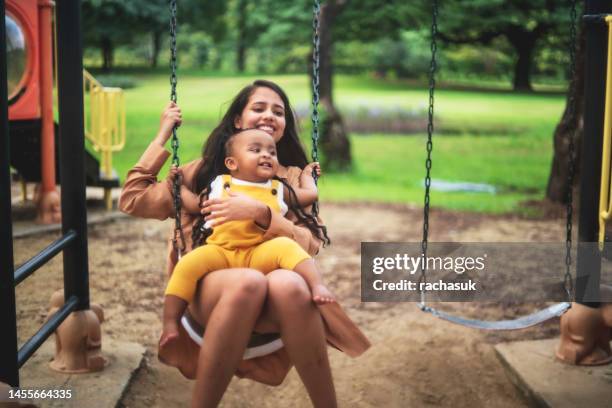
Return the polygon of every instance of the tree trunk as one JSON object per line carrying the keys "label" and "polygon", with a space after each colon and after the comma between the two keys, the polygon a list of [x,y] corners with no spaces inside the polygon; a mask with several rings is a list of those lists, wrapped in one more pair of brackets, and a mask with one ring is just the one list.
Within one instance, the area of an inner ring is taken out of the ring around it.
{"label": "tree trunk", "polygon": [[237,47],[237,68],[238,72],[244,72],[245,70],[246,48],[244,42],[239,40]]}
{"label": "tree trunk", "polygon": [[514,71],[513,90],[518,91],[532,91],[533,89],[531,85],[530,79],[532,60],[534,48],[534,44],[530,43],[526,43],[521,45],[517,50],[518,54],[518,59],[516,63]]}
{"label": "tree trunk", "polygon": [[350,170],[352,163],[350,144],[342,117],[333,104],[333,87],[332,83],[333,71],[333,41],[332,34],[333,22],[345,5],[345,1],[336,0],[327,2],[321,6],[319,29],[320,41],[320,65],[319,69],[320,79],[319,91],[322,110],[321,135],[320,143],[322,151],[322,166],[327,171],[346,171]]}
{"label": "tree trunk", "polygon": [[236,45],[237,47],[236,62],[238,71],[242,73],[245,69],[246,51],[247,32],[246,23],[247,15],[246,17],[247,0],[240,0],[238,4],[238,21],[237,25],[238,29],[238,36]]}
{"label": "tree trunk", "polygon": [[579,179],[581,145],[583,134],[584,92],[584,66],[585,38],[584,29],[581,29],[576,55],[576,70],[575,75],[570,84],[575,100],[575,111],[570,110],[568,97],[563,115],[554,132],[554,154],[546,192],[546,197],[554,202],[566,204],[568,197],[568,185],[567,185],[569,169],[568,161],[569,157],[569,137],[573,135],[575,148],[575,175],[572,190],[578,185]]}
{"label": "tree trunk", "polygon": [[102,69],[106,72],[111,71],[113,64],[113,46],[112,42],[108,37],[104,37],[101,41],[101,49],[102,53],[103,63]]}
{"label": "tree trunk", "polygon": [[217,52],[213,54],[212,68],[216,71],[220,71],[221,69],[223,60],[222,55],[222,51],[220,47],[217,47]]}
{"label": "tree trunk", "polygon": [[161,44],[162,32],[158,30],[152,32],[152,51],[150,59],[150,67],[152,68],[156,68],[161,47]]}
{"label": "tree trunk", "polygon": [[514,29],[506,36],[515,50],[518,56],[514,69],[513,88],[516,91],[533,91],[530,80],[533,55],[536,42],[540,35],[541,34],[530,31],[525,31],[521,29]]}

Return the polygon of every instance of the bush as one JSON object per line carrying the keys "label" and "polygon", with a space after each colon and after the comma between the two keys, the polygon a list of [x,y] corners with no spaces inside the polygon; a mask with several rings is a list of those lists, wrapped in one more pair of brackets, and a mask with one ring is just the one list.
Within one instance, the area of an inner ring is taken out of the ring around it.
{"label": "bush", "polygon": [[177,51],[179,58],[179,62],[181,66],[201,69],[206,67],[212,59],[214,46],[211,37],[205,33],[196,31],[190,32],[185,30],[177,40]]}
{"label": "bush", "polygon": [[372,54],[373,68],[379,75],[384,76],[388,74],[394,74],[398,77],[407,78],[420,78],[425,76],[429,69],[430,57],[429,50],[429,46],[425,35],[418,32],[404,32],[399,40],[388,39],[382,39],[375,44],[375,48]]}
{"label": "bush", "polygon": [[267,48],[257,51],[254,49],[249,54],[249,59],[259,72],[284,73],[304,73],[308,71],[312,50],[310,45],[302,45],[279,51],[278,47],[276,48]]}
{"label": "bush", "polygon": [[[341,112],[347,131],[353,133],[363,133],[367,134],[376,133],[405,134],[423,133],[426,129],[428,120],[428,114],[427,107],[423,105],[407,109],[399,106],[395,107],[381,107],[364,104],[356,107],[342,108]],[[312,109],[311,105],[299,105],[294,109],[300,123],[305,124],[309,122]],[[320,113],[321,117],[324,115],[322,108]],[[320,122],[324,121],[320,117]]]}
{"label": "bush", "polygon": [[563,44],[557,44],[566,39],[551,38],[547,38],[547,43],[539,44],[534,57],[533,76],[544,77],[549,80],[563,81],[567,80],[569,71],[570,59],[567,50],[563,48]]}
{"label": "bush", "polygon": [[374,54],[375,44],[365,43],[358,41],[350,41],[346,42],[341,42],[335,45],[334,50],[334,69],[336,73],[354,74],[363,73],[373,69],[372,63],[374,59],[373,52]]}
{"label": "bush", "polygon": [[399,134],[422,133],[426,130],[428,116],[427,110],[424,106],[411,109],[405,109],[400,107],[390,108],[383,108],[372,106],[361,106],[355,109],[345,110],[343,113],[348,132],[363,133],[388,133]]}
{"label": "bush", "polygon": [[440,57],[441,61],[441,73],[447,74],[464,75],[468,77],[503,78],[507,77],[513,70],[513,58],[509,56],[507,50],[504,51],[500,43],[498,48],[497,46],[486,47],[474,45],[464,45],[447,49],[442,52]]}

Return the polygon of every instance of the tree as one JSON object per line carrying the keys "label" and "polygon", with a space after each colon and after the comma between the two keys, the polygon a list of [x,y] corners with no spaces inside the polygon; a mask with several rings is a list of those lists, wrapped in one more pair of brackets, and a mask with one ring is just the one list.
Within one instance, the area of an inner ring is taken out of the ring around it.
{"label": "tree", "polygon": [[103,70],[107,71],[112,68],[114,60],[114,49],[117,43],[125,42],[129,37],[128,27],[130,27],[130,17],[125,10],[125,5],[119,1],[85,0],[82,3],[82,11],[84,42],[85,46],[91,47],[94,46],[100,48],[103,64]]}
{"label": "tree", "polygon": [[402,30],[406,30],[428,24],[431,20],[429,9],[430,2],[426,0],[413,1],[389,0],[382,2],[378,0],[347,0],[345,8],[340,16],[334,29],[335,36],[339,42],[353,40],[368,42],[384,38],[399,39]]}
{"label": "tree", "polygon": [[[320,97],[322,113],[321,132],[321,144],[325,169],[347,170],[351,167],[350,143],[339,112],[333,104],[333,56],[334,42],[350,40],[372,41],[383,37],[398,37],[401,30],[414,25],[423,15],[422,8],[401,0],[390,0],[383,2],[376,0],[327,0],[322,2],[320,22]],[[235,38],[236,60],[239,71],[244,68],[247,53],[254,45],[273,51],[275,58],[312,42],[312,0],[235,0],[227,7],[232,26],[236,26]],[[305,70],[312,56],[305,51],[303,58]],[[311,66],[307,71],[312,74]]]}
{"label": "tree", "polygon": [[371,0],[329,0],[322,5],[320,19],[320,99],[323,110],[323,119],[321,125],[321,145],[323,152],[324,168],[334,171],[346,171],[351,168],[352,162],[350,143],[341,115],[334,105],[333,100],[333,51],[334,39],[341,40],[357,40],[370,41],[385,37],[397,37],[410,20],[409,16],[419,16],[418,9],[408,3],[394,0],[383,3]]}
{"label": "tree", "polygon": [[[576,65],[575,76],[571,79],[570,88],[574,102],[574,109],[570,109],[570,95],[569,95],[563,115],[555,130],[553,139],[554,143],[554,153],[546,193],[546,197],[552,201],[565,204],[567,203],[569,188],[573,190],[579,181],[580,157],[581,143],[583,138],[584,90],[585,81],[584,62],[586,43],[584,30],[580,30],[579,40],[576,55]],[[576,171],[573,182],[573,186],[568,186],[567,182],[569,171],[568,161],[569,157],[569,137],[573,137],[575,149],[575,159],[574,163]]]}
{"label": "tree", "polygon": [[[82,13],[85,42],[86,46],[97,46],[102,51],[103,70],[110,70],[114,62],[113,54],[116,46],[130,44],[138,34],[149,34],[152,42],[152,51],[149,63],[152,67],[156,67],[164,33],[169,33],[170,11],[167,0],[132,0],[128,1],[114,0],[82,0]],[[188,24],[199,28],[208,33],[218,42],[225,35],[226,29],[224,18],[226,7],[226,2],[222,0],[209,0],[205,2],[194,0],[180,0],[177,6],[177,22],[179,26],[179,32],[183,24]]]}
{"label": "tree", "polygon": [[514,69],[513,84],[514,90],[531,91],[531,73],[535,50],[541,40],[546,36],[555,34],[561,31],[565,31],[569,21],[569,12],[566,3],[554,0],[475,0],[467,2],[463,1],[451,1],[446,3],[441,7],[438,27],[440,39],[451,44],[476,44],[489,45],[496,39],[505,38],[516,54],[516,61]]}
{"label": "tree", "polygon": [[157,67],[157,62],[161,47],[163,34],[168,31],[170,16],[170,11],[167,2],[163,0],[144,1],[140,0],[133,3],[138,6],[139,12],[133,16],[134,24],[138,26],[138,31],[149,32],[151,37],[151,52],[149,62],[150,67]]}
{"label": "tree", "polygon": [[237,52],[237,68],[239,72],[244,72],[245,66],[246,53],[247,41],[247,0],[238,0],[237,9],[237,22],[238,32],[236,44]]}
{"label": "tree", "polygon": [[343,121],[342,117],[333,104],[332,80],[333,76],[333,45],[332,28],[336,19],[346,5],[346,1],[340,0],[330,0],[321,7],[319,28],[320,42],[320,85],[319,89],[321,105],[323,109],[321,128],[321,146],[323,153],[323,166],[330,171],[345,171],[350,169],[352,161],[349,139]]}
{"label": "tree", "polygon": [[179,24],[188,24],[193,30],[202,31],[210,35],[215,42],[220,42],[227,36],[227,27],[226,14],[228,10],[228,5],[226,0],[178,0],[178,16]]}
{"label": "tree", "polygon": [[[179,43],[187,40],[190,45],[196,49],[196,65],[201,68],[204,62],[208,57],[209,49],[211,48],[210,39],[215,44],[221,43],[227,34],[227,21],[226,14],[228,10],[228,5],[226,0],[178,0],[177,17]],[[167,11],[164,26],[164,33],[168,31],[169,16]]]}
{"label": "tree", "polygon": [[[151,32],[161,32],[161,28],[169,21],[169,10],[165,0],[132,0],[128,2],[116,0],[83,0],[82,5],[82,13],[84,32],[84,39],[87,46],[97,46],[101,49],[103,64],[103,70],[107,71],[112,68],[114,61],[114,50],[117,45],[127,44],[133,41],[135,34]],[[157,48],[154,52],[156,62]]]}
{"label": "tree", "polygon": [[161,49],[163,30],[157,29],[158,30],[153,30],[151,34],[151,38],[152,50],[149,62],[150,67],[153,68],[157,67],[158,58]]}
{"label": "tree", "polygon": [[229,17],[231,24],[236,27],[235,37],[234,41],[236,56],[236,67],[239,72],[244,72],[246,64],[247,53],[249,49],[255,45],[259,37],[272,26],[281,20],[278,17],[286,7],[291,7],[286,0],[235,0],[229,7]]}

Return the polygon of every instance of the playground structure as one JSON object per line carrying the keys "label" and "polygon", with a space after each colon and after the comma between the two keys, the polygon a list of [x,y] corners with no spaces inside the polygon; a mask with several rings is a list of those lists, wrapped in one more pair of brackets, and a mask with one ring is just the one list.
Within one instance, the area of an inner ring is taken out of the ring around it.
{"label": "playground structure", "polygon": [[[9,86],[8,95],[11,147],[11,165],[17,172],[23,186],[23,195],[26,200],[25,182],[41,182],[35,198],[38,209],[37,221],[44,224],[60,222],[59,197],[55,187],[60,171],[57,143],[57,126],[54,121],[53,98],[54,72],[58,74],[53,51],[58,49],[55,31],[54,5],[52,1],[23,1],[7,0],[6,5],[8,80]],[[86,185],[104,187],[104,198],[108,209],[112,208],[111,189],[119,186],[119,179],[112,168],[112,152],[122,149],[125,142],[125,107],[122,89],[103,87],[91,74],[84,72],[83,91],[86,95],[86,136],[94,151],[99,153],[100,161],[86,150]]]}
{"label": "playground structure", "polygon": [[[610,198],[610,138],[612,91],[612,17],[608,15],[612,8],[608,1],[585,1],[586,59],[584,133],[581,162],[579,234],[575,286],[571,278],[572,258],[573,193],[575,167],[575,150],[573,132],[568,132],[568,161],[565,272],[563,286],[568,300],[513,320],[489,321],[465,318],[434,309],[426,304],[426,292],[421,290],[420,309],[446,321],[472,328],[484,330],[518,330],[542,323],[552,318],[561,316],[561,341],[556,350],[557,359],[577,365],[596,365],[607,364],[612,361],[612,351],[609,344],[612,339],[612,287],[600,286],[603,243],[603,231],[611,209]],[[426,170],[423,226],[422,253],[426,258],[428,243],[431,175],[434,125],[434,101],[437,45],[436,40],[437,35],[438,1],[432,2],[431,47],[431,62],[429,72],[429,108],[425,166]],[[567,109],[571,113],[575,112],[576,33],[577,19],[576,2],[572,1],[569,10],[571,23],[569,31],[568,53],[570,57],[570,85],[568,91]],[[600,241],[597,251],[580,243]],[[425,282],[427,278],[427,268],[422,266],[420,282]],[[606,83],[606,94],[598,84]],[[606,37],[611,38],[606,47]]]}
{"label": "playground structure", "polygon": [[[3,135],[2,152],[0,159],[0,184],[3,190],[0,211],[4,227],[0,239],[2,250],[0,273],[1,289],[0,323],[6,332],[0,339],[0,382],[19,387],[19,369],[55,330],[65,321],[72,326],[75,337],[71,339],[69,349],[80,349],[80,355],[62,358],[56,367],[65,371],[101,368],[99,357],[93,367],[88,367],[89,361],[90,333],[97,333],[96,329],[91,327],[92,313],[90,309],[89,292],[87,230],[87,213],[85,203],[85,149],[82,81],[74,81],[83,76],[80,19],[80,2],[60,1],[57,6],[58,62],[59,153],[64,160],[58,160],[61,189],[61,206],[62,236],[15,270],[13,263],[13,249],[11,207],[8,96],[7,81],[0,81],[0,123]],[[15,287],[62,250],[63,251],[64,269],[64,302],[54,301],[55,310],[36,334],[18,349],[16,326]],[[6,63],[6,38],[4,28],[0,34],[0,52],[3,56],[0,68],[0,77],[7,78]],[[0,0],[0,11],[5,14],[5,1]],[[66,368],[66,363],[71,361],[81,365]]]}
{"label": "playground structure", "polygon": [[[104,200],[108,211],[112,208],[111,188],[119,186],[119,178],[112,166],[112,153],[123,149],[125,142],[125,101],[123,89],[114,87],[105,87],[84,69],[83,74],[83,89],[85,97],[85,103],[87,107],[85,115],[85,137],[90,141],[95,152],[100,153],[99,179],[91,177],[96,174],[95,168],[90,171],[91,176],[87,178],[87,184],[104,187]],[[93,165],[97,163],[93,157],[89,155],[91,161]]]}
{"label": "playground structure", "polygon": [[[555,354],[560,360],[573,364],[586,365],[609,364],[612,360],[612,351],[609,344],[612,339],[612,287],[599,284],[601,280],[602,251],[605,246],[599,229],[605,230],[606,216],[603,209],[610,200],[610,187],[609,183],[610,155],[604,148],[604,144],[609,144],[612,109],[612,22],[610,16],[612,5],[609,1],[592,1],[585,2],[585,14],[584,18],[586,31],[584,132],[580,176],[580,206],[574,301],[573,308],[561,318],[561,340]],[[584,242],[600,243],[596,246],[580,246]]]}

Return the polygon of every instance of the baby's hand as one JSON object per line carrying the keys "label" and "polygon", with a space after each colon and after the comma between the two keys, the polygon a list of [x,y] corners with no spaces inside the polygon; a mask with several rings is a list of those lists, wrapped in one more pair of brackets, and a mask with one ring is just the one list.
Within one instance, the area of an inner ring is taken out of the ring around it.
{"label": "baby's hand", "polygon": [[316,174],[317,178],[321,176],[321,168],[319,162],[312,162],[305,166],[299,178],[300,184],[302,188],[311,188],[316,189],[316,186],[313,175],[313,171]]}
{"label": "baby's hand", "polygon": [[318,162],[308,163],[303,170],[299,177],[299,188],[294,188],[297,198],[298,204],[303,207],[309,206],[318,199],[318,189],[313,175],[313,171],[318,176],[320,176],[321,172],[320,166]]}
{"label": "baby's hand", "polygon": [[303,170],[302,175],[307,175],[312,177],[313,172],[313,170],[317,177],[321,177],[321,168],[319,162],[312,162],[305,166]]}

